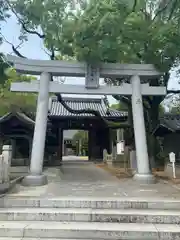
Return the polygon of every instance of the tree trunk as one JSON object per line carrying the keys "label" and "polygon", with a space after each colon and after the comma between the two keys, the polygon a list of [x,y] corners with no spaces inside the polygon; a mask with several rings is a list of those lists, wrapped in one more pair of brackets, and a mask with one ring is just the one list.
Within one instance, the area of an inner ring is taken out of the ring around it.
{"label": "tree trunk", "polygon": [[147,121],[148,126],[147,127],[147,137],[148,149],[150,165],[151,168],[154,168],[156,164],[156,154],[157,156],[156,148],[156,144],[157,144],[155,136],[151,134],[157,125],[159,120],[159,104],[156,104],[156,103],[154,100],[153,103],[151,107],[148,112],[149,116],[149,121]]}

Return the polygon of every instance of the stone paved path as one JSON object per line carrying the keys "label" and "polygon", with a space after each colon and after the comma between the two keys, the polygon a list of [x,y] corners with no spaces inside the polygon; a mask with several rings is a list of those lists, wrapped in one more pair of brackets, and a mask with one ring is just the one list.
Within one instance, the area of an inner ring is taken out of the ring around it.
{"label": "stone paved path", "polygon": [[49,184],[45,186],[37,187],[25,187],[18,185],[8,194],[11,196],[18,196],[41,197],[101,197],[112,198],[121,197],[125,198],[129,197],[134,198],[155,198],[180,199],[180,189],[173,185],[168,184],[162,181],[156,184],[152,185],[140,185],[136,182],[131,179],[118,179],[102,169],[98,168],[93,164],[89,162],[80,160],[82,161],[65,161],[61,169],[56,168],[52,168],[46,169],[45,174],[47,174],[49,180]]}
{"label": "stone paved path", "polygon": [[82,161],[69,161],[65,162],[61,169],[63,174],[62,175],[61,177],[63,181],[77,182],[81,181],[82,182],[86,181],[86,182],[90,181],[90,182],[109,181],[117,182],[117,178],[115,177],[114,177],[104,170],[97,167],[92,163],[86,161],[80,160]]}

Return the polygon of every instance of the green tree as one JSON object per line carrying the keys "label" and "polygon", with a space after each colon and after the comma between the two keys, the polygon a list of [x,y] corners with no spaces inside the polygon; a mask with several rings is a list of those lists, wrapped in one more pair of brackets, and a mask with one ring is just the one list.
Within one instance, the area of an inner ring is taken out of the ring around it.
{"label": "green tree", "polygon": [[[1,33],[2,22],[3,23],[4,23],[6,19],[10,16],[8,11],[8,7],[5,1],[4,0],[0,0],[0,46],[3,42],[3,37]],[[5,72],[8,66],[8,64],[4,62],[4,57],[3,53],[0,53],[0,86],[2,83],[3,85],[6,80],[7,80]]]}
{"label": "green tree", "polygon": [[[79,60],[83,60],[98,64],[102,61],[107,62],[132,63],[153,63],[160,71],[164,72],[163,77],[152,80],[150,84],[156,86],[160,85],[167,86],[169,78],[169,70],[173,67],[178,64],[180,51],[180,40],[179,22],[180,18],[179,9],[179,1],[171,0],[162,2],[162,0],[130,0],[100,0],[78,1],[78,7],[73,6],[73,1],[69,1],[65,0],[61,1],[56,0],[50,1],[33,0],[31,1],[18,0],[9,1],[11,9],[14,11],[22,27],[22,34],[21,39],[27,37],[27,34],[35,34],[44,40],[45,45],[51,53],[50,55],[51,59],[55,59],[56,52],[61,56],[68,56]],[[148,138],[151,138],[151,131],[157,124],[159,113],[159,106],[163,99],[163,97],[144,97],[145,116],[147,126]],[[130,118],[132,114],[130,98],[119,96],[113,96],[127,105]],[[124,81],[128,83],[129,79],[121,78],[119,79],[106,79],[107,84],[119,85]]]}
{"label": "green tree", "polygon": [[[9,14],[9,8],[7,2],[3,0],[0,0],[0,33],[1,31],[1,23],[5,21],[10,15]],[[0,36],[0,42],[2,42],[2,36]]]}
{"label": "green tree", "polygon": [[127,111],[127,107],[124,103],[118,102],[120,103],[113,104],[109,107],[112,108],[116,110],[123,111]]}
{"label": "green tree", "polygon": [[73,136],[73,140],[76,141],[80,139],[84,141],[86,144],[88,140],[88,131],[80,130]]}
{"label": "green tree", "polygon": [[[62,26],[64,21],[73,15],[73,11],[76,7],[76,1],[72,0],[60,0],[62,1],[56,0],[49,1],[43,0],[30,0],[32,1],[24,0],[5,0],[8,6],[15,15],[21,27],[21,31],[20,38],[21,41],[28,41],[29,34],[35,35],[43,40],[45,48],[50,51],[49,55],[53,60],[55,56],[55,52],[58,52],[58,55],[61,55],[61,48],[66,48],[67,44],[62,38],[62,34],[64,30]],[[16,54],[22,56],[17,50]],[[71,53],[67,54],[71,56]]]}
{"label": "green tree", "polygon": [[173,18],[175,19],[175,18],[179,20],[180,8],[180,4],[179,0],[159,0],[158,2],[159,14],[161,18],[166,20],[168,21]]}
{"label": "green tree", "polygon": [[[180,16],[176,13],[180,10],[173,11],[173,14],[166,13],[166,8],[162,5],[160,1],[115,1],[111,1],[99,0],[101,1],[90,0],[87,8],[73,20],[72,28],[73,36],[71,44],[73,53],[79,60],[84,60],[97,63],[102,62],[139,63],[153,63],[160,71],[164,72],[163,77],[152,80],[150,84],[155,86],[162,85],[167,86],[169,78],[169,72],[179,61],[180,45],[179,38],[180,40],[179,23]],[[148,146],[150,146],[150,153],[153,154],[153,140],[151,134],[152,130],[155,128],[158,121],[159,113],[159,106],[163,99],[162,97],[152,97],[148,96],[143,98],[144,102],[146,123],[146,127],[148,135]],[[129,109],[129,116],[131,116],[131,99],[123,96],[113,96],[122,102],[126,103]],[[122,78],[120,79],[106,79],[107,84],[120,85],[123,80],[127,82],[130,80]]]}
{"label": "green tree", "polygon": [[165,113],[165,107],[162,103],[159,107],[159,116],[163,116]]}
{"label": "green tree", "polygon": [[74,136],[73,139],[73,144],[77,146],[77,142],[79,145],[79,140],[81,143],[81,147],[80,151],[84,151],[87,152],[88,148],[88,131],[79,130]]}
{"label": "green tree", "polygon": [[7,79],[6,70],[7,70],[9,66],[8,65],[5,61],[4,58],[4,56],[1,52],[0,54],[0,85],[3,85]]}
{"label": "green tree", "polygon": [[178,95],[172,95],[167,104],[167,108],[168,108],[170,113],[173,114],[180,114],[180,96]]}
{"label": "green tree", "polygon": [[26,81],[28,82],[37,78],[35,78],[31,76],[20,75],[16,73],[16,71],[12,69],[11,68],[7,74],[7,79],[5,83],[5,84],[0,87],[0,103],[1,101],[0,110],[0,116],[1,116],[9,112],[15,111],[19,111],[24,112],[27,114],[34,114],[36,107],[36,102],[37,96],[36,94],[22,93],[11,92],[10,89],[10,84],[13,82],[22,81]]}

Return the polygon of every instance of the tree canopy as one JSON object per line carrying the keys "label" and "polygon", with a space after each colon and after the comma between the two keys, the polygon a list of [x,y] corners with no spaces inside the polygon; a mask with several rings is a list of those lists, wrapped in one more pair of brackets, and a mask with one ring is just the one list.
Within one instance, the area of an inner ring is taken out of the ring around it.
{"label": "tree canopy", "polygon": [[177,94],[173,96],[172,97],[168,102],[167,104],[168,112],[172,114],[173,114],[177,115],[175,114],[180,114],[180,95],[178,94]]}
{"label": "tree canopy", "polygon": [[70,33],[73,37],[69,45],[71,45],[73,54],[79,59],[95,62],[110,62],[133,63],[153,63],[161,70],[167,72],[179,58],[180,43],[179,42],[180,33],[177,19],[173,17],[168,21],[161,17],[159,8],[152,3],[155,1],[136,1],[138,4],[132,5],[133,1],[120,1],[90,0],[87,8],[82,13],[69,20],[69,26],[72,26]]}
{"label": "tree canopy", "polygon": [[[98,0],[76,0],[55,0],[51,1],[41,0],[5,0],[6,4],[17,19],[21,27],[20,41],[28,41],[28,34],[34,34],[43,39],[45,47],[47,48],[51,59],[59,58],[83,60],[98,64],[100,61],[107,62],[132,63],[152,63],[160,70],[164,72],[163,78],[156,79],[150,84],[155,85],[162,85],[167,86],[169,78],[169,70],[175,65],[179,63],[180,43],[179,41],[180,37],[179,25],[180,15],[180,3],[176,0],[133,0]],[[143,99],[146,112],[145,116],[149,119],[154,119],[156,123],[158,117],[159,105],[163,99],[162,97],[147,97]],[[107,83],[116,85],[128,79],[106,79]],[[130,99],[120,96],[113,96],[115,97],[130,106]],[[14,53],[24,56],[18,50]],[[13,50],[17,50],[15,45]]]}
{"label": "tree canopy", "polygon": [[[2,23],[4,23],[9,16],[10,16],[8,12],[8,7],[5,1],[1,0],[0,1],[0,45],[2,44],[3,40],[3,38],[1,32],[1,27]],[[3,53],[0,53],[0,85],[5,83],[5,82],[7,79],[5,72],[6,68],[7,70],[8,65],[6,62],[5,64],[4,57]]]}
{"label": "tree canopy", "polygon": [[7,79],[5,83],[5,84],[0,86],[0,103],[1,101],[0,110],[0,116],[2,116],[7,113],[9,112],[18,111],[24,112],[27,114],[33,114],[34,115],[36,107],[36,103],[37,95],[35,94],[23,93],[19,93],[11,92],[10,89],[10,84],[13,82],[26,81],[28,82],[37,78],[35,78],[31,76],[21,75],[17,74],[15,70],[11,69],[7,72]]}
{"label": "tree canopy", "polygon": [[106,62],[137,63],[154,63],[158,68],[167,73],[179,59],[180,48],[179,37],[180,37],[179,26],[180,15],[179,14],[180,4],[175,0],[164,1],[160,0],[136,0],[132,1],[128,0],[98,0],[81,0],[77,1],[73,0],[55,0],[51,1],[39,0],[6,0],[10,8],[16,16],[22,28],[21,39],[27,40],[28,34],[35,34],[44,40],[45,46],[51,51],[55,51],[59,55],[73,57],[79,60],[84,60],[97,63],[101,61]]}

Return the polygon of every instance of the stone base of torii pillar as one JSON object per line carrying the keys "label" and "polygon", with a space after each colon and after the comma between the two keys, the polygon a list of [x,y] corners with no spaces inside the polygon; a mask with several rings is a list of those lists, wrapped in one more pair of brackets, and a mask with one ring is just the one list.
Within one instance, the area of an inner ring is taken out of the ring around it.
{"label": "stone base of torii pillar", "polygon": [[134,180],[141,184],[153,184],[157,182],[157,180],[154,175],[150,173],[148,174],[142,174],[136,173],[133,178]]}
{"label": "stone base of torii pillar", "polygon": [[24,186],[39,186],[46,185],[48,183],[47,178],[47,176],[43,175],[29,175],[27,176],[23,179],[22,184]]}

